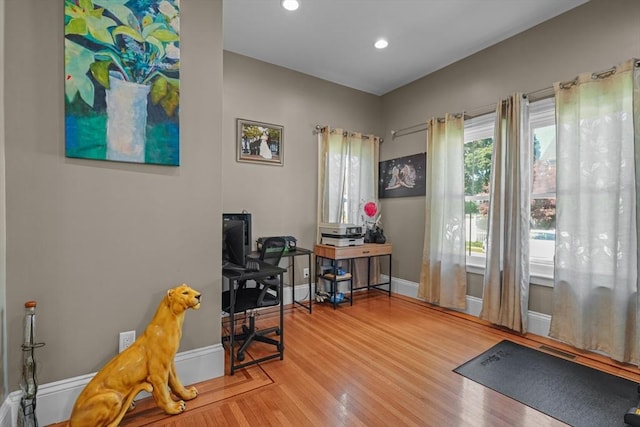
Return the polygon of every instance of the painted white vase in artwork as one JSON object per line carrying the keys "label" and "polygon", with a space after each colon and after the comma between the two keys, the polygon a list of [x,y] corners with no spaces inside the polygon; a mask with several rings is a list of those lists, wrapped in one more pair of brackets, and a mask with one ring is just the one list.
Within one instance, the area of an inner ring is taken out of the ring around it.
{"label": "painted white vase in artwork", "polygon": [[110,88],[106,90],[107,128],[107,150],[106,157],[108,160],[145,163],[145,149],[147,114],[147,97],[150,90],[150,86],[135,83],[122,80],[118,76],[110,75],[109,80]]}

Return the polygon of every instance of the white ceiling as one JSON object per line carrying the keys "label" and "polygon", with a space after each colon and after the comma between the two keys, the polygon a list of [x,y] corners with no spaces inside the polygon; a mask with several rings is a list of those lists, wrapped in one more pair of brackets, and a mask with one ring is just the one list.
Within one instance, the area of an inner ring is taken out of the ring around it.
{"label": "white ceiling", "polygon": [[[377,95],[382,95],[584,3],[589,0],[300,0],[300,8],[294,12],[285,11],[280,5],[280,0],[224,0],[224,49]],[[373,44],[380,36],[389,40],[389,46],[382,50],[374,49]]]}

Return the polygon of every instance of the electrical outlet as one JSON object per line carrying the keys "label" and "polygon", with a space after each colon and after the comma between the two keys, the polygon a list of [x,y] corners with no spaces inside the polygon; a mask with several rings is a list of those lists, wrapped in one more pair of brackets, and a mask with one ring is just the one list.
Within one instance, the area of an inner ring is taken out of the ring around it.
{"label": "electrical outlet", "polygon": [[309,269],[310,268],[304,268],[303,271],[303,278],[308,278],[310,274]]}
{"label": "electrical outlet", "polygon": [[119,352],[123,351],[127,348],[132,345],[136,338],[136,333],[134,329],[133,331],[121,332],[119,335]]}

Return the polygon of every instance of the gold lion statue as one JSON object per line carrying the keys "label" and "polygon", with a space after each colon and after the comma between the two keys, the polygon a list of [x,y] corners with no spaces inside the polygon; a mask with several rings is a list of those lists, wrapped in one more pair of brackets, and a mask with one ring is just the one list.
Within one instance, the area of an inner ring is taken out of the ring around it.
{"label": "gold lion statue", "polygon": [[[184,284],[167,291],[154,316],[142,335],[129,347],[114,357],[96,374],[79,395],[74,405],[68,425],[72,427],[117,427],[127,411],[133,407],[136,395],[142,391],[151,392],[157,405],[168,414],[180,414],[186,409],[185,400],[194,399],[198,394],[196,387],[185,388],[178,378],[175,367],[174,358],[179,346],[186,309],[200,309],[201,293]],[[169,389],[182,400],[173,401]]]}

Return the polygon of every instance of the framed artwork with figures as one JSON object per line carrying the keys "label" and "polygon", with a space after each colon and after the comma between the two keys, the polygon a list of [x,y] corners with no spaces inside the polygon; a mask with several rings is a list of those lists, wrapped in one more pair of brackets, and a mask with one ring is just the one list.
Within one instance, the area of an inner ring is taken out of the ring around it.
{"label": "framed artwork with figures", "polygon": [[258,163],[283,166],[283,148],[284,126],[242,119],[237,119],[237,139],[236,143],[237,157],[237,162],[245,162]]}
{"label": "framed artwork with figures", "polygon": [[426,153],[421,153],[379,162],[379,198],[405,197],[416,196],[424,196],[426,191]]}

